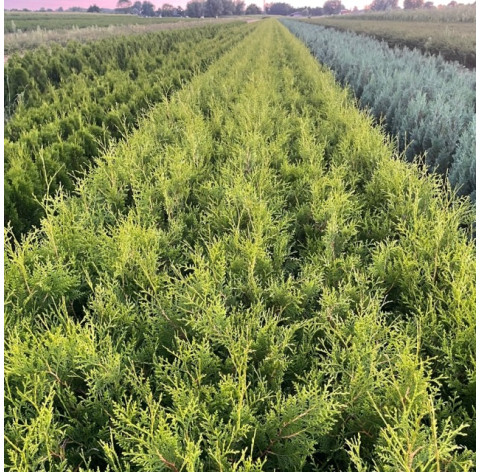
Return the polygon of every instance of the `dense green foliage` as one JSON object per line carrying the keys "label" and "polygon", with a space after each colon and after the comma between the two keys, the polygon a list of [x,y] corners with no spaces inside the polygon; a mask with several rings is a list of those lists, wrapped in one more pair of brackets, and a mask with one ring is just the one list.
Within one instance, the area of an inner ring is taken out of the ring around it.
{"label": "dense green foliage", "polygon": [[461,136],[453,160],[453,165],[449,173],[449,178],[450,182],[453,187],[460,186],[462,193],[471,195],[472,199],[475,200],[476,194],[475,180],[476,172],[476,159],[472,157],[475,153],[476,133],[476,117],[474,116],[469,126]]}
{"label": "dense green foliage", "polygon": [[[381,120],[391,134],[397,137],[400,150],[405,152],[406,158],[410,161],[420,154],[425,152],[425,159],[428,169],[448,176],[461,195],[470,195],[475,200],[475,141],[473,133],[473,121],[475,114],[475,73],[446,62],[438,57],[424,56],[417,51],[391,49],[384,43],[348,32],[341,32],[331,29],[287,19],[286,24],[292,32],[302,39],[321,63],[329,67],[343,84],[350,86],[358,98],[361,106],[369,108],[375,117]],[[457,170],[450,173],[452,168]]]}
{"label": "dense green foliage", "polygon": [[435,55],[440,54],[445,60],[456,61],[469,68],[474,68],[476,64],[476,24],[472,22],[454,22],[450,23],[427,21],[408,21],[400,19],[397,21],[385,19],[384,15],[379,15],[379,18],[374,15],[357,16],[353,14],[335,17],[327,17],[304,20],[311,23],[371,36],[379,40],[386,41],[390,47],[406,47],[412,49],[418,49],[423,52]]}
{"label": "dense green foliage", "polygon": [[53,195],[60,185],[69,190],[73,189],[75,179],[112,139],[118,140],[135,125],[139,116],[152,104],[159,102],[191,78],[193,74],[203,70],[250,31],[253,26],[232,24],[225,26],[209,26],[197,29],[183,30],[124,38],[120,37],[89,44],[71,43],[66,47],[55,46],[50,49],[42,48],[22,56],[13,56],[5,66],[5,105],[12,115],[5,125],[5,221],[10,222],[17,234],[37,224],[43,212],[41,203],[45,194]]}
{"label": "dense green foliage", "polygon": [[216,18],[221,15],[243,15],[245,12],[245,3],[241,0],[191,0],[186,4],[185,14],[190,17],[212,17]]}
{"label": "dense green foliage", "polygon": [[75,13],[62,13],[24,12],[10,12],[6,11],[4,18],[4,34],[24,31],[33,31],[39,28],[46,30],[64,29],[73,28],[84,28],[93,26],[102,27],[113,25],[146,24],[151,24],[178,21],[176,18],[146,18],[135,15],[109,14]]}
{"label": "dense green foliage", "polygon": [[472,216],[468,202],[450,201],[436,177],[423,176],[414,165],[392,158],[392,148],[367,115],[360,113],[329,72],[323,72],[306,48],[275,20],[256,23],[256,30],[192,83],[152,110],[138,130],[109,150],[86,178],[79,183],[76,197],[60,194],[50,202],[42,226],[17,243],[8,236],[5,275],[5,397],[6,465],[10,470],[213,471],[314,471],[318,470],[437,471],[468,471],[474,467],[475,337],[475,250],[462,227],[470,227]]}

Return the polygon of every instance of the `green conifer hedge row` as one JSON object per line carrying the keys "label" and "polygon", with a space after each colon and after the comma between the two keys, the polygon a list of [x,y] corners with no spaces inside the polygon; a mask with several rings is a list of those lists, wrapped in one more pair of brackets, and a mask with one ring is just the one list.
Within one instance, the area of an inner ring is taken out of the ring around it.
{"label": "green conifer hedge row", "polygon": [[476,85],[475,72],[445,61],[440,57],[424,55],[416,50],[391,48],[385,43],[349,32],[345,32],[292,20],[283,20],[284,24],[297,36],[303,40],[321,63],[330,68],[342,84],[350,86],[359,100],[360,106],[368,108],[376,118],[381,120],[389,132],[398,139],[399,151],[403,151],[410,162],[418,155],[425,153],[425,161],[429,169],[448,176],[450,182],[460,195],[470,195],[475,202],[476,187],[475,170],[475,93]]}
{"label": "green conifer hedge row", "polygon": [[274,19],[257,23],[255,31],[182,90],[154,108],[127,140],[110,149],[77,188],[77,197],[60,194],[49,202],[42,226],[19,243],[7,234],[5,280],[5,401],[6,463],[9,470],[188,471],[368,471],[469,471],[474,465],[475,247],[466,233],[473,219],[471,207],[443,192],[439,177],[421,175],[416,167],[393,157],[393,147],[368,116],[358,111],[350,98],[318,64],[305,47]]}
{"label": "green conifer hedge row", "polygon": [[201,72],[252,30],[253,25],[231,24],[156,33],[141,36],[112,38],[87,44],[72,42],[66,47],[56,45],[10,58],[5,67],[5,105],[13,114],[5,124],[5,224],[10,223],[17,234],[27,231],[34,225],[38,224],[43,213],[41,203],[46,194],[53,195],[60,186],[70,191],[74,188],[76,178],[85,171],[92,161],[111,141],[120,139],[136,125],[138,119],[151,105],[159,102],[190,80],[195,73]]}

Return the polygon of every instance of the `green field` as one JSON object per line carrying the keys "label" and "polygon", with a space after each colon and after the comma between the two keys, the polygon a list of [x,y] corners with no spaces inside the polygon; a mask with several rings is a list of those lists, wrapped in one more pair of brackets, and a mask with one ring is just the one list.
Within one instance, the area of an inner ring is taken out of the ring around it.
{"label": "green field", "polygon": [[4,34],[10,33],[32,31],[39,29],[48,30],[80,28],[85,28],[94,26],[101,27],[140,24],[154,24],[179,21],[179,18],[147,18],[134,15],[112,14],[88,13],[64,13],[56,12],[52,13],[34,12],[12,12],[6,11],[4,18]]}
{"label": "green field", "polygon": [[304,21],[342,30],[346,30],[371,36],[379,40],[384,40],[391,46],[415,48],[427,53],[436,55],[440,53],[445,60],[456,61],[465,66],[471,68],[476,68],[476,35],[475,8],[464,7],[459,10],[455,8],[437,11],[426,10],[426,11],[384,13],[314,18]]}
{"label": "green field", "polygon": [[[401,158],[392,141],[326,67],[279,20],[269,19],[249,24],[222,25],[53,48],[50,58],[33,52],[6,65],[18,88],[9,96],[10,116],[6,124],[11,148],[5,186],[15,197],[30,196],[36,181],[42,216],[37,227],[23,227],[19,237],[6,220],[4,284],[5,338],[4,395],[5,471],[212,472],[418,471],[473,471],[475,466],[475,323],[476,319],[474,209],[468,198],[457,198],[441,177]],[[98,130],[111,133],[87,163],[64,151],[84,152],[97,142],[85,137]],[[16,216],[27,221],[31,210],[18,204]],[[48,188],[60,174],[67,184]]]}
{"label": "green field", "polygon": [[[214,19],[193,19],[183,18],[178,21],[168,21],[145,24],[128,24],[117,26],[111,25],[106,27],[90,26],[83,28],[45,30],[43,29],[32,30],[20,33],[12,33],[4,35],[4,60],[7,60],[12,54],[17,53],[23,54],[26,51],[35,49],[43,46],[50,47],[58,44],[65,45],[72,41],[84,43],[109,38],[140,35],[156,32],[194,28],[201,26],[205,26],[240,21],[235,16],[230,18]],[[241,21],[248,21],[242,17]]]}
{"label": "green field", "polygon": [[374,20],[372,19],[394,21],[420,22],[447,23],[476,23],[476,5],[474,3],[469,5],[459,5],[454,7],[434,8],[424,8],[401,10],[395,10],[380,12],[367,11],[360,15],[345,15],[342,19],[351,19],[355,21],[359,19]]}

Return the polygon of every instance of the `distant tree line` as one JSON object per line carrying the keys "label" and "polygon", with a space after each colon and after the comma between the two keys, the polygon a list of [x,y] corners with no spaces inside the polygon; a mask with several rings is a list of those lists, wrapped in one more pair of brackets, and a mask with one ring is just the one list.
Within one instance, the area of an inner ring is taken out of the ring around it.
{"label": "distant tree line", "polygon": [[[188,17],[211,17],[235,15],[242,15],[248,13],[243,0],[210,0],[202,1],[194,0],[187,3],[186,10],[185,12]],[[249,14],[256,14],[261,13],[261,9],[253,4],[248,6]]]}
{"label": "distant tree line", "polygon": [[[160,16],[164,16],[162,13],[163,7],[155,10],[155,6],[152,2],[146,1],[141,2],[137,1],[133,2],[129,0],[118,0],[116,10],[120,13],[132,14],[144,16],[149,17]],[[175,8],[170,5],[165,4],[164,6]]]}
{"label": "distant tree line", "polygon": [[314,15],[312,16],[338,14],[345,8],[340,0],[327,0],[322,7],[311,8],[307,7],[295,8],[288,3],[278,2],[266,5],[266,9],[265,13],[258,5],[252,3],[246,6],[244,0],[192,0],[187,3],[185,10],[180,7],[175,7],[170,4],[166,3],[156,10],[154,6],[151,2],[147,1],[142,2],[138,1],[134,3],[130,0],[118,0],[116,11],[120,13],[135,14],[145,16],[155,16],[170,17],[183,16],[200,18],[203,17],[214,17],[234,15],[254,15],[263,13],[274,15],[290,15],[296,13],[306,16]]}
{"label": "distant tree line", "polygon": [[[288,3],[280,2],[266,4],[266,12],[262,11],[260,7],[253,3],[246,7],[244,1],[240,0],[192,0],[188,2],[185,10],[181,7],[176,7],[168,3],[164,3],[161,8],[155,9],[155,5],[149,1],[118,0],[115,12],[120,13],[138,15],[148,17],[180,17],[184,16],[193,17],[211,17],[235,15],[253,15],[265,13],[272,15],[281,15],[286,16],[296,14],[304,16],[316,16],[340,14],[346,8],[340,0],[327,0],[322,7],[307,7],[295,8]],[[373,11],[385,11],[399,9],[399,0],[373,0],[367,9]],[[433,1],[417,0],[403,0],[403,9],[435,8]],[[106,10],[101,8],[94,3],[86,10],[80,7],[70,7],[65,11],[72,12],[83,12],[98,13]],[[37,11],[46,12],[53,12],[52,8],[46,9],[42,7]],[[446,6],[451,7],[458,6],[457,2],[453,0]],[[60,7],[54,11],[63,12],[64,8]],[[31,11],[25,7],[22,11]],[[9,11],[20,11],[15,8]],[[356,6],[352,12],[358,11]]]}
{"label": "distant tree line", "polygon": [[[346,8],[340,0],[327,0],[322,7],[309,7],[295,8],[287,3],[274,3],[267,5],[265,13],[275,15],[282,15],[286,16],[295,14],[299,14],[303,16],[316,16],[340,14]],[[399,9],[399,0],[374,0],[366,9],[373,11],[385,11]],[[407,10],[421,8],[434,8],[434,4],[432,1],[416,0],[403,0],[403,8]],[[458,3],[452,0],[447,6],[454,7]],[[358,12],[357,6],[351,11],[354,13]]]}
{"label": "distant tree line", "polygon": [[[327,0],[322,7],[309,7],[295,8],[287,3],[274,3],[267,5],[265,13],[275,15],[288,15],[299,14],[303,16],[316,16],[340,14],[346,7],[338,0]],[[366,9],[373,11],[385,11],[399,9],[399,0],[372,0],[372,2]],[[405,10],[421,8],[435,8],[433,1],[417,0],[403,0],[403,7]],[[459,4],[453,0],[446,6],[454,7]],[[355,13],[359,11],[356,6],[351,12]]]}
{"label": "distant tree line", "polygon": [[[401,9],[398,5],[398,0],[373,0],[367,9],[374,11],[386,11],[396,9]],[[435,8],[433,1],[415,0],[403,0],[403,6],[404,10],[408,10],[422,8]],[[450,7],[454,7],[459,4],[453,0],[446,6]]]}
{"label": "distant tree line", "polygon": [[[262,14],[262,10],[255,4],[251,4],[246,7],[242,0],[207,0],[203,1],[197,0],[193,0],[187,3],[185,14],[190,17],[212,17],[228,15],[240,15],[245,14],[249,15]],[[296,13],[303,16],[317,16],[325,14],[329,15],[334,14],[338,14],[345,8],[340,0],[327,0],[322,7],[309,7],[295,8],[288,3],[278,2],[270,4],[266,4],[266,9],[264,13],[272,15],[282,15],[286,16]]]}

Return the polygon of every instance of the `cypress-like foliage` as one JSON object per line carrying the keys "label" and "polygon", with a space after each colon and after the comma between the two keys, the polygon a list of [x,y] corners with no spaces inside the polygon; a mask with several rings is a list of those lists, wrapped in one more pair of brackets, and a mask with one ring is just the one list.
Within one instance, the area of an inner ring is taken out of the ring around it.
{"label": "cypress-like foliage", "polygon": [[113,141],[121,139],[136,125],[138,120],[152,105],[160,102],[191,79],[193,75],[205,69],[252,30],[252,25],[231,24],[210,26],[131,37],[122,37],[98,41],[87,45],[73,42],[64,47],[58,45],[10,58],[5,66],[5,113],[10,116],[5,126],[5,224],[11,224],[17,236],[38,224],[43,213],[42,204],[45,196],[53,196],[60,186],[69,191],[73,190],[77,178],[86,171],[96,157]]}
{"label": "cypress-like foliage", "polygon": [[445,61],[440,57],[423,55],[417,50],[390,48],[386,43],[348,32],[342,32],[320,26],[292,20],[283,20],[284,24],[297,36],[305,42],[318,60],[331,69],[339,81],[352,89],[362,107],[368,108],[372,113],[398,141],[398,147],[409,161],[422,154],[428,169],[448,176],[460,194],[475,197],[475,176],[471,173],[475,166],[475,141],[471,126],[475,115],[475,73]]}
{"label": "cypress-like foliage", "polygon": [[151,111],[128,139],[109,149],[70,197],[61,192],[49,201],[41,227],[17,243],[7,234],[5,280],[5,401],[6,463],[9,470],[160,471],[472,470],[474,466],[474,407],[475,249],[467,234],[473,215],[468,202],[454,199],[443,191],[439,178],[422,174],[415,166],[393,158],[393,147],[369,116],[357,110],[349,96],[290,33],[274,19],[257,23],[254,32],[187,86]]}

